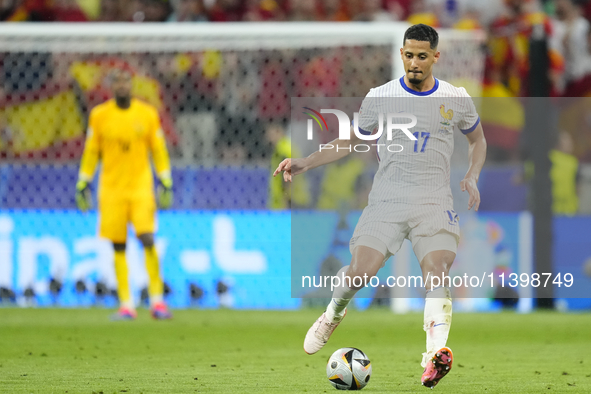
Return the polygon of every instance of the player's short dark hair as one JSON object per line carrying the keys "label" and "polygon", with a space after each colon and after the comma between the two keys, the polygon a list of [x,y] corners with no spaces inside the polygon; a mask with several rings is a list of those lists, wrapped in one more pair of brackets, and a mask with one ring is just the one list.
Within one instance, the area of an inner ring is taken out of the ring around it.
{"label": "player's short dark hair", "polygon": [[408,28],[404,34],[403,47],[407,40],[426,41],[430,43],[430,49],[436,49],[438,45],[439,39],[438,33],[433,27],[423,24],[417,24]]}

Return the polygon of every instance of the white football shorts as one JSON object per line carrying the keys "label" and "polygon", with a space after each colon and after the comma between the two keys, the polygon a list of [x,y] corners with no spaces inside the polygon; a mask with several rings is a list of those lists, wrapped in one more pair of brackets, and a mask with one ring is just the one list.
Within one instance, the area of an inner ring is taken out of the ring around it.
{"label": "white football shorts", "polygon": [[350,241],[350,253],[359,245],[367,246],[379,251],[385,256],[384,262],[398,251],[405,239],[409,239],[419,262],[431,251],[442,250],[448,250],[456,253],[460,235],[459,222],[459,217],[453,209],[436,204],[412,205],[408,204],[402,205],[396,203],[396,211],[391,210],[392,204],[381,203],[369,205],[365,208],[357,224],[353,235]]}

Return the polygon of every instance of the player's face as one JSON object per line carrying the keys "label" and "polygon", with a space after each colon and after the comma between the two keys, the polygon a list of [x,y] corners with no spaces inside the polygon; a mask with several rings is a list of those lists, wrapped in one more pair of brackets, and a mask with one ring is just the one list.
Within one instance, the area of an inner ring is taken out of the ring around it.
{"label": "player's face", "polygon": [[414,85],[418,85],[431,76],[433,67],[434,64],[438,61],[440,54],[436,49],[431,49],[430,43],[426,41],[406,40],[404,47],[401,50],[401,54],[407,78]]}
{"label": "player's face", "polygon": [[126,98],[130,97],[131,93],[132,85],[132,81],[131,74],[126,71],[115,71],[112,76],[112,90],[115,97]]}

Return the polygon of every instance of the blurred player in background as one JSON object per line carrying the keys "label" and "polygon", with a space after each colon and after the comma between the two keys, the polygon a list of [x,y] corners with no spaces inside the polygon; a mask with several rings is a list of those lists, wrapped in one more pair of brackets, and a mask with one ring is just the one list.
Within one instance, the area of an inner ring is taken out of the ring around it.
{"label": "blurred player in background", "polygon": [[579,161],[573,153],[574,149],[574,142],[572,137],[568,132],[562,131],[558,134],[558,140],[555,148],[550,151],[549,156],[552,164],[550,174],[550,178],[552,182],[552,194],[553,200],[552,207],[554,214],[572,216],[577,213],[579,206],[578,192],[580,177]]}
{"label": "blurred player in background", "polygon": [[152,106],[131,97],[132,75],[127,70],[117,69],[110,74],[114,98],[94,108],[90,114],[88,132],[77,183],[76,204],[84,212],[91,207],[89,184],[93,178],[99,159],[103,162],[98,191],[99,226],[100,236],[108,239],[113,243],[115,269],[118,285],[120,308],[113,318],[119,320],[134,319],[137,315],[130,289],[126,256],[126,242],[129,223],[133,224],[136,233],[144,248],[146,269],[149,277],[148,289],[152,316],[156,319],[170,319],[171,315],[163,300],[163,282],[160,274],[158,257],[154,241],[156,205],[150,157],[151,153],[160,183],[158,193],[160,207],[166,209],[172,205],[172,182],[169,158],[157,110]]}
{"label": "blurred player in background", "polygon": [[[440,55],[437,49],[439,40],[437,32],[430,26],[419,24],[410,27],[405,33],[401,55],[405,70],[404,76],[371,90],[364,100],[359,115],[358,127],[362,134],[371,134],[379,124],[380,112],[392,113],[401,107],[417,117],[415,140],[411,140],[401,132],[394,133],[391,142],[403,146],[403,150],[395,153],[387,150],[379,152],[379,168],[375,176],[368,204],[360,218],[350,242],[351,264],[342,268],[336,277],[349,279],[336,288],[326,310],[307,332],[304,342],[304,350],[309,354],[316,353],[324,346],[345,315],[347,306],[356,293],[364,286],[363,279],[374,277],[388,258],[399,250],[405,238],[410,240],[421,267],[426,293],[423,328],[426,332],[427,348],[421,364],[424,369],[421,381],[424,386],[432,388],[450,371],[453,360],[452,351],[446,346],[452,319],[452,303],[449,281],[438,284],[428,278],[447,276],[455,258],[460,234],[458,216],[454,211],[450,182],[450,163],[454,142],[454,128],[459,128],[469,141],[469,168],[460,185],[462,190],[469,192],[469,207],[478,210],[480,199],[477,182],[486,157],[486,141],[474,104],[464,88],[458,88],[433,76],[433,68]],[[354,145],[363,142],[354,132],[350,140],[335,140],[329,144],[339,148],[320,150],[305,158],[283,160],[273,175],[283,172],[286,181],[313,168],[333,162],[349,154]],[[388,142],[384,132],[379,141],[385,146]]]}
{"label": "blurred player in background", "polygon": [[[269,195],[268,204],[269,208],[275,210],[288,209],[293,206],[296,207],[306,207],[311,203],[311,198],[308,185],[306,179],[301,179],[290,188],[289,185],[284,184],[280,178],[270,178],[269,183]],[[271,123],[266,126],[265,135],[267,140],[271,145],[273,150],[271,156],[271,170],[277,167],[284,157],[291,157],[293,152],[295,156],[300,156],[296,147],[292,147],[291,141],[289,137],[285,135],[284,128],[279,124],[275,123]]]}

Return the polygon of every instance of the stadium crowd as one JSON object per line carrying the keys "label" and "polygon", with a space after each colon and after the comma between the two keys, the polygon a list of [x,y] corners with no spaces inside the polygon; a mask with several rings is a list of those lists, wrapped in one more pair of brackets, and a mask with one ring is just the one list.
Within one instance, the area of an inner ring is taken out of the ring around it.
{"label": "stadium crowd", "polygon": [[[432,24],[437,19],[438,9],[443,7],[448,12],[457,13],[458,1],[361,0],[166,0],[2,0],[2,19],[14,21],[57,21],[78,22],[87,21],[120,22],[124,21],[147,22],[181,21],[192,22],[281,21],[396,21],[417,17],[422,14],[430,14]],[[472,15],[474,9],[470,8],[467,13]]]}
{"label": "stadium crowd", "polygon": [[487,31],[489,38],[485,96],[528,96],[527,73],[529,68],[526,44],[536,25],[542,25],[550,39],[552,95],[581,96],[591,90],[591,65],[590,38],[591,2],[584,0],[413,0],[195,0],[0,0],[0,21],[74,22],[94,21],[105,22],[191,22],[290,21],[407,21],[413,24],[423,23],[436,27],[447,27],[464,30],[483,29]]}

